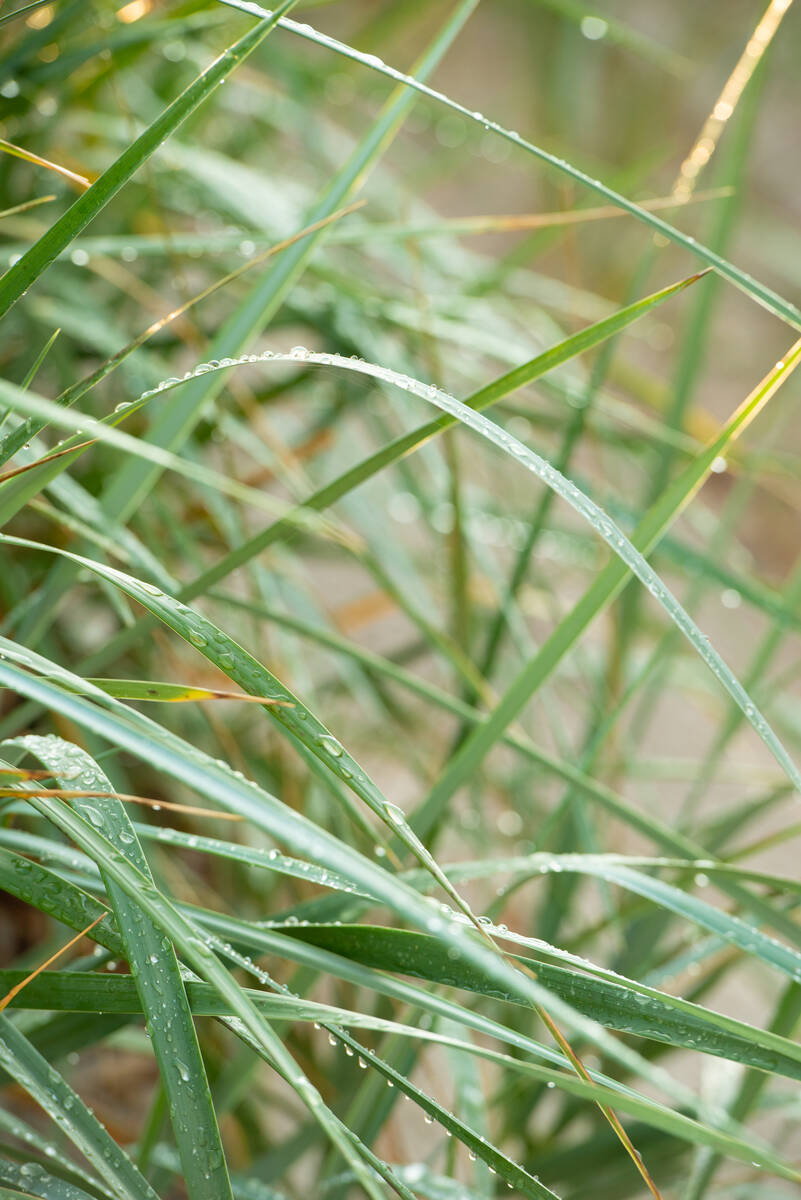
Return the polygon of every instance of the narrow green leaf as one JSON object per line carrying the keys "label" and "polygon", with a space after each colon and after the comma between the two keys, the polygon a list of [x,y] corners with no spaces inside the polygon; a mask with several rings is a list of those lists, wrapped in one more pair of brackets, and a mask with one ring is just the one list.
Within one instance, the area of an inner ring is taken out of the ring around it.
{"label": "narrow green leaf", "polygon": [[[411,88],[497,135],[601,196],[665,237],[700,258],[764,307],[801,331],[801,311],[776,293],[692,237],[684,234],[654,213],[650,212],[558,156],[552,154],[480,113],[471,110],[409,75],[388,66],[375,56],[360,52],[330,36],[287,18],[280,21],[282,26],[304,38],[312,41]],[[250,0],[221,0],[229,6],[262,17],[268,11]]]}
{"label": "narrow green leaf", "polygon": [[11,1185],[14,1191],[0,1186],[0,1197],[4,1200],[24,1200],[31,1196],[39,1197],[43,1200],[93,1200],[93,1194],[85,1191],[71,1183],[49,1173],[45,1167],[37,1162],[14,1163],[0,1156],[0,1179],[3,1183]]}
{"label": "narrow green leaf", "polygon": [[[517,389],[541,377],[558,366],[614,336],[658,305],[700,278],[696,275],[654,293],[574,334],[472,394],[464,403],[479,411],[496,403]],[[443,414],[392,441],[312,494],[295,512],[323,511],[384,469],[396,463],[443,431],[454,426],[459,418]],[[293,534],[293,520],[291,512],[287,520],[282,519],[251,536],[177,592],[178,599],[185,602],[205,593],[221,580],[271,546]],[[107,653],[116,653],[139,634],[136,626],[110,642]]]}
{"label": "narrow green leaf", "polygon": [[92,1114],[78,1095],[61,1076],[30,1043],[5,1014],[0,1013],[0,1064],[48,1115],[79,1149],[96,1170],[114,1195],[122,1200],[157,1200],[156,1194],[131,1161]]}
{"label": "narrow green leaf", "polygon": [[[225,1200],[233,1196],[206,1073],[174,949],[158,927],[104,874],[102,861],[98,864],[125,943],[125,954],[135,978],[162,1081],[169,1103],[171,1117],[189,1200]],[[13,742],[36,758],[57,778],[59,787],[113,792],[112,785],[94,761],[83,749],[58,737],[28,735]],[[126,811],[119,799],[99,796],[75,804],[148,879],[153,881],[146,859]]]}
{"label": "narrow green leaf", "polygon": [[[312,1021],[336,1028],[342,1045],[349,1046],[386,1079],[409,1096],[436,1121],[477,1152],[504,1177],[509,1179],[514,1165],[487,1142],[377,1056],[339,1030],[338,1026],[398,1032],[405,1036],[467,1051],[545,1082],[552,1082],[567,1092],[588,1099],[598,1098],[599,1084],[588,1085],[570,1074],[543,1067],[471,1044],[461,1038],[347,1010],[287,997],[247,992],[257,1010],[274,1019]],[[726,1147],[722,1152],[744,1157],[751,1152],[763,1156],[761,1148],[742,1139],[728,1132],[705,1129],[689,1119],[642,1098],[624,1087],[602,1085],[604,1100],[661,1129],[705,1146]],[[138,996],[132,982],[124,977],[56,972],[51,974],[52,1002],[81,1011],[92,1011],[95,1006],[114,1012],[139,1012]],[[384,929],[363,931],[374,936],[375,954],[385,969],[393,962],[392,941],[396,934],[423,950],[426,966],[431,961],[425,952],[427,944],[436,952],[436,940]],[[192,982],[187,989],[195,1013],[213,1016],[225,1015],[228,1007],[211,986]],[[794,1170],[773,1157],[771,1163],[784,1177],[795,1178]],[[347,945],[348,930],[343,928],[338,936],[334,928],[332,942]],[[43,1005],[48,1003],[42,980],[33,998]],[[408,973],[408,949],[394,967]],[[0,979],[11,981],[17,977],[17,972],[2,972]],[[446,983],[457,969],[452,966],[444,971]],[[542,1197],[553,1193],[534,1188],[534,1194]],[[304,938],[320,931],[298,931]],[[390,934],[389,948],[383,939]]]}
{"label": "narrow green leaf", "polygon": [[[552,1016],[584,1034],[617,1058],[624,1050],[597,1025],[587,1021],[531,979],[513,968],[471,930],[450,918],[409,886],[321,828],[289,809],[264,790],[147,719],[98,691],[95,704],[58,686],[56,680],[74,689],[76,676],[32,652],[3,639],[0,643],[5,659],[0,661],[0,683],[56,709],[118,746],[124,747],[229,810],[239,812],[261,829],[317,863],[349,877],[354,885],[377,896],[415,925],[434,933],[489,978],[519,995],[523,1004],[547,1006]],[[47,678],[34,677],[15,664],[46,671]],[[62,823],[69,817],[59,809],[50,816]],[[30,802],[38,807],[46,802],[31,796]]]}
{"label": "narrow green leaf", "polygon": [[71,206],[54,224],[0,279],[0,318],[6,313],[48,267],[64,247],[68,245],[105,206],[139,168],[170,135],[228,76],[268,35],[282,15],[292,8],[296,0],[283,0],[274,13],[262,18],[257,25],[220,55],[120,156]]}
{"label": "narrow green leaf", "polygon": [[[326,237],[328,226],[289,248],[262,277],[214,337],[209,350],[209,359],[213,362],[239,353],[266,327],[301,274],[318,245]],[[416,100],[415,91],[403,86],[392,95],[368,133],[334,177],[305,223],[309,225],[327,218],[345,203],[362,184],[370,170],[389,147]],[[159,446],[174,449],[182,444],[199,420],[221,385],[223,378],[210,373],[206,378],[197,380],[157,416],[149,432],[149,440]],[[125,519],[135,510],[154,485],[161,472],[142,463],[131,463],[116,475],[103,498],[104,507],[109,514]],[[428,78],[478,5],[478,0],[459,0],[417,64],[416,71],[421,78]],[[279,20],[283,8],[265,16],[274,22]]]}

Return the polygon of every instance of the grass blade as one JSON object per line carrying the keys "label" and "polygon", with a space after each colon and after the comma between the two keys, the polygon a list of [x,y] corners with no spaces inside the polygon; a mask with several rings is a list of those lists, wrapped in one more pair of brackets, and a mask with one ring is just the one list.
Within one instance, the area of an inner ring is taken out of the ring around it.
{"label": "grass blade", "polygon": [[259,20],[258,24],[230,47],[214,62],[165,110],[16,263],[0,279],[0,317],[4,316],[61,252],[105,206],[152,154],[264,39],[272,30],[281,16],[293,7],[295,0],[284,0],[272,14]]}
{"label": "grass blade", "polygon": [[[174,950],[160,930],[145,917],[139,906],[129,900],[110,879],[106,879],[107,890],[125,945],[125,955],[130,964],[147,1019],[148,1029],[170,1108],[174,1132],[190,1200],[224,1200],[232,1196],[219,1130],[197,1037]],[[56,737],[28,735],[13,743],[39,760],[65,788],[104,789],[112,795],[78,802],[77,806],[109,839],[151,882],[149,867],[133,827],[121,802],[113,797],[112,785],[90,756],[75,745]]]}
{"label": "grass blade", "polygon": [[[565,160],[552,154],[482,114],[472,111],[422,82],[387,65],[372,55],[364,54],[330,36],[319,33],[307,24],[300,24],[288,18],[280,21],[282,27],[407,86],[530,154],[623,210],[668,239],[697,256],[762,306],[795,328],[801,330],[801,311],[774,291],[691,237],[683,233],[667,222]],[[268,11],[250,0],[220,0],[226,5],[261,17]]]}

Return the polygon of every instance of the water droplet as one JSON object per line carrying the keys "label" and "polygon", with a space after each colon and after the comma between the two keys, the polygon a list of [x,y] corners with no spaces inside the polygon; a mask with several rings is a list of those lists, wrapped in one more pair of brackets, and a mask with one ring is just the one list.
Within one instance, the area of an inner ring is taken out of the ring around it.
{"label": "water droplet", "polygon": [[325,751],[331,756],[335,758],[341,757],[343,753],[343,748],[337,739],[330,735],[323,735],[320,739],[320,744]]}
{"label": "water droplet", "polygon": [[604,38],[608,30],[608,22],[602,18],[588,15],[582,18],[580,25],[580,29],[583,36],[589,40],[599,40]]}

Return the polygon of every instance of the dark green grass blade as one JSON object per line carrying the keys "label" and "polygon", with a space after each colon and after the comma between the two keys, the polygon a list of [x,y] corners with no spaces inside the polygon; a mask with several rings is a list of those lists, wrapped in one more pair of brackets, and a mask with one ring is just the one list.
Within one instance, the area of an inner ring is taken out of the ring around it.
{"label": "dark green grass blade", "polygon": [[[76,976],[70,973],[59,973],[52,986],[59,1001],[83,1011],[99,1001],[107,1011],[122,1012],[138,1007],[136,993],[131,981],[121,977]],[[509,1179],[511,1163],[481,1140],[439,1105],[373,1054],[347,1035],[340,1035],[345,1045],[350,1045],[395,1086],[414,1098],[421,1107],[468,1146],[482,1151],[500,1173]],[[361,1025],[403,1029],[411,1037],[421,1037],[420,1030],[323,1006],[282,997],[266,997],[257,993],[250,993],[251,1002],[267,1015],[291,1014],[300,1019]],[[733,1147],[737,1142],[731,1135],[712,1131],[707,1135],[677,1114],[662,1115],[654,1105],[642,1102],[627,1091],[605,1089],[607,1100],[630,1110],[635,1115],[669,1131],[690,1136],[704,1144]],[[590,1087],[571,1077],[529,1064],[520,1064],[520,1069],[544,1080],[558,1079],[559,1086],[580,1096],[593,1097],[598,1085]],[[189,987],[191,996],[197,1000],[198,1011],[216,1016],[225,1014],[226,1004],[209,985],[195,984]],[[467,1046],[461,1040],[435,1034],[423,1034],[426,1038],[458,1046]],[[504,1061],[505,1056],[489,1051],[476,1050],[493,1061]],[[385,967],[392,961],[392,950],[387,954],[375,953],[372,957],[383,958]],[[373,930],[377,935],[391,931]],[[792,1175],[782,1166],[781,1173]],[[534,1195],[544,1194],[534,1188]]]}
{"label": "dark green grass blade", "polygon": [[[801,1052],[794,1042],[653,989],[633,992],[624,983],[598,979],[539,960],[520,958],[535,970],[545,985],[588,1016],[613,1029],[673,1046],[696,1050],[764,1071],[801,1080]],[[430,982],[514,1002],[514,998],[490,988],[478,974],[452,961],[432,937],[379,926],[285,926],[287,935],[374,969],[408,975]],[[133,979],[125,976],[51,971],[31,982],[12,1003],[15,1007],[75,1012],[138,1013],[142,1010]],[[254,1001],[269,1018],[278,1020],[289,1011],[301,1014],[306,1021],[334,1021],[355,1027],[380,1028],[380,1019],[302,1001],[292,1002],[283,997],[253,995]],[[228,1016],[227,1005],[208,984],[188,983],[187,992],[195,1016]],[[0,971],[0,989],[11,988],[24,977],[25,971]]]}
{"label": "dark green grass blade", "polygon": [[[245,1035],[257,1045],[303,1099],[350,1163],[368,1194],[379,1200],[380,1195],[354,1147],[355,1136],[343,1127],[323,1103],[317,1091],[295,1065],[294,1061],[248,996],[218,959],[197,928],[90,824],[66,807],[30,793],[29,802],[74,840],[98,862],[103,862],[106,871],[116,884],[152,918],[175,943],[181,954],[200,975],[212,985],[244,1027]],[[531,1200],[547,1200],[550,1193],[522,1169],[490,1146],[483,1146],[480,1151]],[[454,1120],[454,1127],[470,1146],[478,1147],[478,1139]],[[440,1106],[426,1098],[417,1101],[440,1114]],[[729,1139],[718,1137],[712,1140],[719,1147],[728,1145]],[[419,1090],[404,1082],[405,1089],[417,1096]],[[776,1170],[785,1170],[776,1159]]]}
{"label": "dark green grass blade", "polygon": [[[354,960],[336,955],[311,943],[306,944],[287,936],[295,926],[287,925],[285,930],[273,930],[184,905],[182,910],[201,927],[254,956],[268,954],[311,967],[314,971],[340,978],[381,995],[385,995],[413,1008],[440,1017],[514,1047],[538,1060],[563,1068],[568,1065],[562,1054],[546,1047],[529,1037],[442,997],[357,964]],[[85,912],[103,909],[73,883],[40,866],[31,871],[29,861],[3,850],[0,854],[0,884],[7,890],[76,929],[85,928],[82,922]],[[639,1069],[649,1081],[683,1105],[697,1107],[696,1099],[689,1090],[673,1083],[669,1076],[654,1069],[633,1053],[624,1051],[616,1056],[631,1070]],[[120,954],[121,940],[104,922],[91,931],[91,936],[114,953]],[[484,980],[485,995],[500,994],[512,998],[516,993],[500,989]],[[315,1019],[320,1014],[308,1007],[303,1010]],[[216,1016],[222,1013],[226,1001],[221,1001],[222,1007],[215,1009]],[[603,1083],[610,1083],[608,1078],[595,1074]],[[58,983],[58,973],[53,973],[54,988]],[[110,1007],[115,1007],[112,991],[109,998]],[[607,1043],[604,1049],[614,1050],[614,1043]],[[481,979],[481,972],[476,972],[474,978]],[[369,1025],[370,1017],[360,1018]],[[35,1004],[37,994],[30,993]],[[109,984],[111,989],[123,985]]]}

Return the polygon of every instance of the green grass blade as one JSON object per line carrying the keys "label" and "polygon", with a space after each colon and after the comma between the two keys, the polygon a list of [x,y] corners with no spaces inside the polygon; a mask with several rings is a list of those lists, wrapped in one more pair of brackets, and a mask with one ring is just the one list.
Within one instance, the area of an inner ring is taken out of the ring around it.
{"label": "green grass blade", "polygon": [[[16,1115],[0,1109],[0,1132],[22,1144],[25,1153],[36,1153],[40,1163],[46,1163],[69,1179],[86,1183],[91,1189],[104,1195],[108,1194],[101,1181],[89,1171],[68,1157],[60,1146],[50,1141],[40,1132]],[[18,976],[26,977],[28,972],[16,972]],[[4,1073],[4,1083],[9,1081],[9,1077]]]}
{"label": "green grass blade", "polygon": [[[279,22],[284,28],[399,82],[492,132],[614,204],[644,224],[703,260],[758,303],[795,328],[801,330],[801,310],[706,246],[680,231],[654,213],[644,209],[621,194],[558,156],[552,154],[480,113],[474,112],[424,83],[387,65],[372,55],[364,54],[330,36],[322,34],[307,24],[300,24],[288,18]],[[222,0],[226,5],[261,17],[268,11],[250,0]]]}
{"label": "green grass blade", "polygon": [[[569,966],[557,966],[541,959],[526,959],[543,983],[583,1012],[611,1028],[730,1059],[760,1069],[798,1078],[801,1070],[801,1052],[794,1042],[704,1007],[596,967],[587,960],[563,951],[558,958]],[[286,928],[288,935],[377,970],[398,972],[431,982],[497,996],[514,1003],[514,996],[487,989],[487,984],[464,965],[453,962],[431,936],[400,930],[367,926],[312,925]],[[507,931],[499,936],[535,947],[538,940],[515,937]],[[550,952],[543,944],[539,944],[543,956]]]}
{"label": "green grass blade", "polygon": [[0,1064],[64,1132],[98,1172],[111,1194],[122,1200],[156,1200],[156,1195],[131,1161],[92,1114],[77,1094],[62,1077],[44,1058],[5,1014],[0,1013]]}
{"label": "green grass blade", "polygon": [[[119,449],[136,458],[175,472],[183,477],[271,513],[284,512],[287,506],[261,489],[252,488],[222,473],[116,428],[116,423],[98,420],[74,408],[67,409],[37,394],[18,388],[4,380],[0,380],[0,398],[15,412],[39,418],[44,423],[70,431],[81,443],[96,442]],[[26,503],[73,463],[83,450],[77,449],[58,458],[48,460],[30,470],[0,482],[0,519],[5,523]],[[166,389],[162,387],[145,393],[133,402],[130,412]],[[323,528],[318,517],[315,524]]]}
{"label": "green grass blade", "polygon": [[72,563],[87,566],[103,578],[139,601],[253,697],[264,698],[263,708],[315,758],[334,774],[364,802],[428,869],[460,907],[465,906],[433,859],[405,823],[401,810],[388,802],[367,773],[312,711],[268,670],[211,621],[149,584],[144,584],[130,576],[64,551],[62,556]]}
{"label": "green grass blade", "polygon": [[26,1200],[27,1197],[36,1196],[44,1200],[93,1200],[93,1194],[86,1191],[65,1180],[51,1174],[42,1164],[35,1162],[15,1163],[0,1157],[0,1180],[14,1189],[0,1187],[0,1196],[5,1200]]}
{"label": "green grass blade", "polygon": [[292,8],[296,0],[284,0],[275,13],[260,19],[258,24],[225,51],[173,102],[73,204],[54,224],[0,279],[0,317],[4,316],[56,258],[103,208],[181,123],[220,86],[230,74],[269,34],[281,16]]}
{"label": "green grass blade", "polygon": [[[105,913],[109,915],[91,930],[93,939],[116,955],[123,955],[123,943],[109,910],[91,895],[65,880],[61,880],[47,867],[19,854],[4,846],[0,848],[0,888],[63,922],[75,930],[83,930]],[[75,857],[68,848],[64,848],[68,862]]]}
{"label": "green grass blade", "polygon": [[[482,410],[496,403],[509,394],[617,334],[658,305],[701,278],[695,275],[658,291],[574,334],[472,394],[464,403],[477,410]],[[445,414],[399,437],[312,494],[297,511],[309,510],[322,511],[386,468],[401,460],[444,430],[456,424],[458,418]],[[251,536],[179,591],[178,598],[186,602],[203,594],[232,572],[293,532],[293,521],[283,519]],[[127,631],[111,643],[110,650],[119,650],[134,634]]]}
{"label": "green grass blade", "polygon": [[514,456],[561,494],[607,541],[616,555],[530,661],[522,669],[483,726],[471,733],[451,760],[416,816],[416,829],[424,836],[433,827],[453,793],[475,770],[488,751],[594,619],[618,594],[631,572],[641,580],[719,680],[787,774],[794,786],[801,792],[801,776],[791,758],[739,682],[675,598],[648,565],[644,556],[654,548],[665,530],[697,492],[714,461],[758,413],[801,359],[801,344],[796,343],[786,360],[772,369],[752,394],[745,400],[714,441],[683,470],[641,520],[628,540],[603,512],[543,460],[518,441],[484,421],[478,414],[464,414],[465,422]]}
{"label": "green grass blade", "polygon": [[[107,891],[125,942],[125,953],[135,977],[161,1077],[169,1103],[172,1122],[189,1200],[227,1200],[232,1194],[217,1121],[192,1016],[186,997],[173,947],[164,938],[162,932],[108,879]],[[56,737],[27,735],[14,743],[39,760],[57,778],[59,787],[113,792],[111,783],[88,754],[75,745]],[[77,802],[77,806],[113,843],[147,878],[152,880],[146,858],[122,803],[110,796]]]}
{"label": "green grass blade", "polygon": [[[792,1040],[621,977],[596,979],[584,972],[529,958],[525,960],[552,991],[607,1027],[677,1047],[689,1048],[791,1079],[801,1079],[801,1051]],[[378,971],[386,971],[481,994],[499,996],[479,975],[454,962],[431,936],[375,926],[285,926],[288,936]],[[131,977],[52,971],[32,981],[12,1003],[15,1007],[76,1012],[140,1013],[143,1009]],[[391,1030],[398,1024],[367,1014],[284,997],[252,994],[251,999],[268,1018],[275,1021],[290,1012],[294,1019],[342,1024],[352,1028]],[[220,1017],[229,1014],[226,1004],[208,984],[187,983],[189,1002],[195,1015]],[[0,971],[1,988],[11,988],[25,976],[25,971]],[[496,1026],[495,1038],[525,1047],[526,1039],[515,1039]],[[452,1004],[451,1019],[462,1025],[464,1011]],[[515,997],[504,994],[502,998],[515,1004]]]}
{"label": "green grass blade", "polygon": [[[33,699],[41,700],[98,734],[139,755],[228,810],[239,812],[259,827],[307,857],[350,878],[354,885],[376,895],[416,926],[433,932],[469,962],[506,988],[520,995],[522,1003],[547,1006],[552,1015],[602,1045],[607,1053],[620,1054],[617,1043],[539,986],[534,980],[520,974],[462,924],[440,914],[413,889],[313,823],[281,805],[270,794],[184,742],[99,692],[101,708],[54,685],[53,678],[74,687],[75,677],[32,652],[2,640],[6,660],[0,663],[0,682]],[[51,678],[36,678],[14,664],[19,663],[44,669]],[[62,822],[68,818],[59,811],[58,820]],[[37,807],[44,801],[31,799]]]}
{"label": "green grass blade", "polygon": [[[313,235],[289,248],[263,277],[225,323],[211,343],[208,357],[212,362],[240,353],[269,322],[303,271],[318,244],[326,235],[326,228],[321,228]],[[361,185],[368,172],[390,145],[416,100],[416,93],[403,85],[390,99],[367,135],[329,185],[322,198],[309,215],[307,224],[312,224],[328,217],[343,205]],[[149,431],[149,440],[155,444],[173,449],[183,443],[219,390],[222,378],[211,373],[205,378],[196,380],[169,407],[164,409]],[[122,518],[131,515],[154,485],[160,473],[152,467],[132,463],[117,475],[104,497],[104,507],[110,513]],[[460,0],[416,66],[417,73],[424,79],[433,71],[476,7],[479,0]],[[276,11],[269,19],[277,21],[280,14]]]}
{"label": "green grass blade", "polygon": [[17,18],[31,13],[35,10],[42,7],[49,0],[32,0],[32,2],[3,15],[0,18],[0,26],[12,21]]}
{"label": "green grass blade", "polygon": [[290,355],[270,354],[270,361],[305,361],[355,371],[398,386],[434,404],[504,450],[553,489],[586,520],[618,556],[598,577],[590,590],[525,668],[483,726],[471,735],[449,763],[417,817],[418,828],[425,836],[458,786],[471,774],[544,677],[543,672],[550,673],[587,625],[624,585],[629,571],[641,580],[723,685],[800,792],[801,776],[780,741],[725,663],[643,557],[654,547],[664,530],[695,495],[715,461],[754,418],[801,360],[801,345],[799,341],[741,405],[716,439],[681,473],[642,520],[630,541],[598,506],[536,453],[473,409],[431,385],[424,384],[383,367],[330,354],[294,353]]}
{"label": "green grass blade", "polygon": [[[203,928],[258,955],[269,954],[300,963],[476,1031],[563,1069],[568,1065],[562,1054],[539,1044],[536,1040],[442,997],[359,965],[355,959],[340,957],[313,943],[314,933],[305,944],[288,935],[300,927],[287,925],[285,931],[274,931],[184,906],[188,916]],[[32,873],[29,862],[0,847],[0,880],[6,890],[76,929],[86,928],[80,923],[85,912],[103,909],[75,884],[40,866]],[[66,1005],[84,1009],[70,981],[60,984],[60,973],[50,972],[46,983],[35,980],[25,989],[27,1002],[33,1007],[46,1006],[48,994],[57,1009],[61,995]],[[199,1012],[220,1016],[228,1009],[223,999],[214,1000],[200,985],[190,982],[187,993],[197,1001]],[[651,1081],[682,1104],[696,1106],[692,1092],[672,1083],[669,1076],[654,1069],[649,1074]],[[98,984],[109,989],[106,1001],[111,1012],[130,1012],[119,976],[104,976],[115,982]],[[105,921],[90,932],[92,938],[118,956],[123,942]],[[465,972],[462,977],[470,990],[484,990],[486,994],[502,994],[513,1000],[514,993],[501,992],[487,983],[480,972]],[[638,1059],[630,1053],[620,1055],[621,1062],[635,1069]],[[257,998],[265,1013],[275,1015],[264,995]],[[302,1010],[316,1019],[324,1010],[308,1006]],[[361,1027],[377,1028],[368,1017],[361,1018]],[[12,983],[19,981],[19,972],[7,976]],[[321,944],[327,929],[319,926]]]}
{"label": "green grass blade", "polygon": [[280,1040],[248,999],[245,993],[211,948],[208,941],[173,905],[135,865],[88,822],[63,804],[35,794],[28,794],[28,802],[69,836],[102,866],[109,877],[174,943],[182,958],[226,999],[233,1015],[241,1021],[246,1033],[296,1092],[353,1167],[367,1193],[375,1200],[381,1199],[358,1154],[322,1100],[317,1090],[300,1070]]}
{"label": "green grass blade", "polygon": [[[429,1115],[492,1165],[506,1180],[517,1182],[512,1162],[383,1061],[340,1030],[339,1026],[399,1032],[405,1036],[456,1047],[494,1062],[514,1064],[514,1068],[544,1082],[553,1082],[570,1094],[590,1099],[596,1098],[600,1085],[604,1090],[604,1098],[650,1124],[701,1145],[724,1149],[725,1154],[738,1149],[740,1158],[750,1152],[764,1154],[754,1143],[736,1144],[743,1139],[721,1130],[710,1130],[638,1096],[626,1089],[604,1084],[590,1086],[568,1074],[509,1057],[450,1036],[359,1013],[282,996],[271,996],[249,991],[250,1002],[269,1018],[314,1021],[335,1028],[340,1043],[349,1046],[395,1087],[409,1096]],[[139,1012],[138,996],[130,978],[54,972],[51,981],[51,1003],[75,1011]],[[427,937],[416,938],[390,930],[364,930],[375,935],[372,955],[361,948],[360,957],[378,959],[383,969],[395,969],[408,973],[409,949],[393,954],[393,944],[399,938],[416,943],[414,949],[423,951],[423,968],[415,973],[452,982],[459,969],[440,965],[448,959],[436,958],[436,941]],[[209,985],[194,982],[187,987],[194,1011],[206,1015],[225,1016],[229,1007]],[[770,1159],[772,1166],[788,1177],[794,1177],[793,1170],[774,1157]],[[33,998],[35,1004],[49,1004],[42,980]],[[332,937],[332,944],[346,945],[348,930],[342,928],[341,935]],[[0,978],[11,985],[19,972],[4,972]],[[439,972],[425,949],[431,943]],[[551,1194],[534,1189],[536,1196]],[[303,936],[314,937],[314,928]]]}

